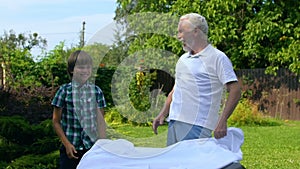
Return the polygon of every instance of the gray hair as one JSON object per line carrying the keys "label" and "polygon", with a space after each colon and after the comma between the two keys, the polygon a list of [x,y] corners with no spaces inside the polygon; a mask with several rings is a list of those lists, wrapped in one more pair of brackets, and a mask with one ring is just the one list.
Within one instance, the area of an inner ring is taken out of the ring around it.
{"label": "gray hair", "polygon": [[205,17],[202,16],[196,13],[188,13],[190,14],[186,14],[180,17],[180,21],[185,20],[189,21],[193,26],[200,29],[204,34],[208,35],[208,25],[206,20]]}

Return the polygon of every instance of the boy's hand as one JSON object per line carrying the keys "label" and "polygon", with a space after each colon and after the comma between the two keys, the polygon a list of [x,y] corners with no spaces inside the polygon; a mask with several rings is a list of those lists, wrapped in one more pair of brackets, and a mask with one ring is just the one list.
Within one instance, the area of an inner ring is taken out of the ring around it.
{"label": "boy's hand", "polygon": [[73,159],[78,159],[77,155],[76,157],[77,152],[75,148],[72,144],[68,144],[70,145],[66,146],[66,153],[69,158],[71,159],[75,158]]}

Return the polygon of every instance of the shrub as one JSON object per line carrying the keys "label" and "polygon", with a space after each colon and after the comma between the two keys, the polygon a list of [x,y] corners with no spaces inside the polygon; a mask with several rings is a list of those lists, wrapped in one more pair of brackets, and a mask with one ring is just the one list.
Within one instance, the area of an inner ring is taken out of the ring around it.
{"label": "shrub", "polygon": [[25,150],[25,147],[20,145],[9,142],[6,138],[0,137],[1,144],[0,145],[0,155],[1,159],[0,162],[5,163],[7,163],[14,159],[19,157],[22,156]]}
{"label": "shrub", "polygon": [[58,162],[59,152],[57,151],[54,152],[46,155],[41,156],[39,155],[26,155],[12,161],[6,168],[7,169],[24,169],[28,168],[33,169],[57,169],[59,165]]}
{"label": "shrub", "polygon": [[115,71],[115,77],[112,83],[112,92],[115,106],[115,110],[120,113],[123,120],[118,121],[125,121],[130,124],[135,125],[151,125],[153,119],[162,107],[163,103],[164,105],[165,98],[161,98],[166,96],[162,91],[162,89],[152,89],[153,84],[156,79],[157,71],[151,71],[146,68],[138,67],[140,68],[134,68],[127,66],[117,68],[119,69]]}
{"label": "shrub", "polygon": [[134,106],[120,105],[109,109],[106,113],[105,118],[106,122],[113,124],[126,124],[124,123],[130,124],[136,126],[148,126],[152,125],[152,120],[156,117],[160,110],[162,108],[165,101],[166,97],[161,91],[162,90],[158,90],[156,91],[152,91],[151,94],[152,95],[149,99],[147,104],[148,109],[144,110],[135,109]]}
{"label": "shrub", "polygon": [[228,121],[228,125],[233,126],[246,126],[244,125],[251,126],[257,126],[255,125],[262,126],[274,126],[281,125],[281,122],[270,117],[266,116],[261,112],[259,111],[258,106],[258,105],[244,98],[243,99],[242,98],[231,116]]}
{"label": "shrub", "polygon": [[102,67],[97,70],[97,75],[95,79],[95,84],[99,86],[103,92],[104,94],[105,99],[108,107],[112,107],[114,105],[113,102],[112,96],[111,94],[111,90],[112,78],[114,74],[115,70],[115,68],[111,67]]}
{"label": "shrub", "polygon": [[56,137],[56,135],[53,128],[52,124],[52,120],[51,119],[47,119],[36,125],[31,125],[33,131],[35,135],[35,137],[40,139],[43,138]]}
{"label": "shrub", "polygon": [[53,151],[57,150],[60,144],[58,137],[54,133],[51,120],[47,120],[40,123],[36,125],[32,125],[22,117],[18,116],[6,117],[0,117],[0,150],[1,161],[9,162],[23,155],[30,154],[46,154]]}
{"label": "shrub", "polygon": [[49,153],[59,149],[61,143],[58,137],[48,137],[41,139],[39,139],[27,148],[26,149],[26,153],[29,154],[39,154],[41,155]]}
{"label": "shrub", "polygon": [[31,87],[21,87],[17,89],[12,88],[3,90],[0,89],[0,116],[21,116],[23,117],[32,124],[36,124],[46,119],[50,118],[52,114],[51,109],[52,111],[51,104],[51,100],[54,89],[50,88],[33,86]]}
{"label": "shrub", "polygon": [[24,145],[28,145],[34,142],[35,140],[34,134],[30,125],[24,118],[19,116],[15,116],[9,117],[4,116],[0,118],[0,135],[2,136],[11,142],[18,144]]}
{"label": "shrub", "polygon": [[119,113],[117,109],[114,107],[110,108],[109,108],[105,115],[105,121],[112,124],[119,124],[126,123],[127,121],[127,119]]}

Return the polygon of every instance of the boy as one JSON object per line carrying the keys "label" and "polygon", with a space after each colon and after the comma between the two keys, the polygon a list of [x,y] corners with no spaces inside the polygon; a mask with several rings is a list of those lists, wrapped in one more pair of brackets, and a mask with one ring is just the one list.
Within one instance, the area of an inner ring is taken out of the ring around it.
{"label": "boy", "polygon": [[106,125],[104,119],[104,107],[106,107],[106,102],[102,90],[97,86],[88,81],[92,74],[92,57],[84,51],[76,50],[78,51],[73,52],[68,59],[68,73],[72,80],[70,83],[62,85],[57,92],[52,102],[54,108],[53,113],[53,125],[56,132],[62,143],[62,147],[60,149],[60,169],[75,169],[83,155],[83,154],[89,150],[98,138],[105,138],[106,136],[105,129],[106,131]]}

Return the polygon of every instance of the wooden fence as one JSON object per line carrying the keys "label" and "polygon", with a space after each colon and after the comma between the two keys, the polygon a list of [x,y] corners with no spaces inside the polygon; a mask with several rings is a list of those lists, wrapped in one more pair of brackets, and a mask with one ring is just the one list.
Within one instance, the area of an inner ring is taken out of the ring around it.
{"label": "wooden fence", "polygon": [[[281,69],[277,72],[277,76],[269,75],[265,74],[265,69],[243,69],[236,71],[243,93],[243,95],[249,98],[259,105],[259,110],[270,116],[282,119],[295,120],[300,120],[300,87],[299,83],[300,77],[293,74],[285,69]],[[161,88],[166,93],[170,92],[174,84],[174,78],[167,73],[162,71],[157,71],[157,79],[153,88]]]}
{"label": "wooden fence", "polygon": [[267,113],[270,116],[282,119],[296,120],[300,120],[300,87],[299,83],[300,77],[295,75],[287,70],[285,69],[281,69],[277,72],[277,76],[269,75],[265,75],[265,69],[249,69],[245,70],[240,70],[236,71],[243,92],[252,100],[258,103],[260,110]]}

